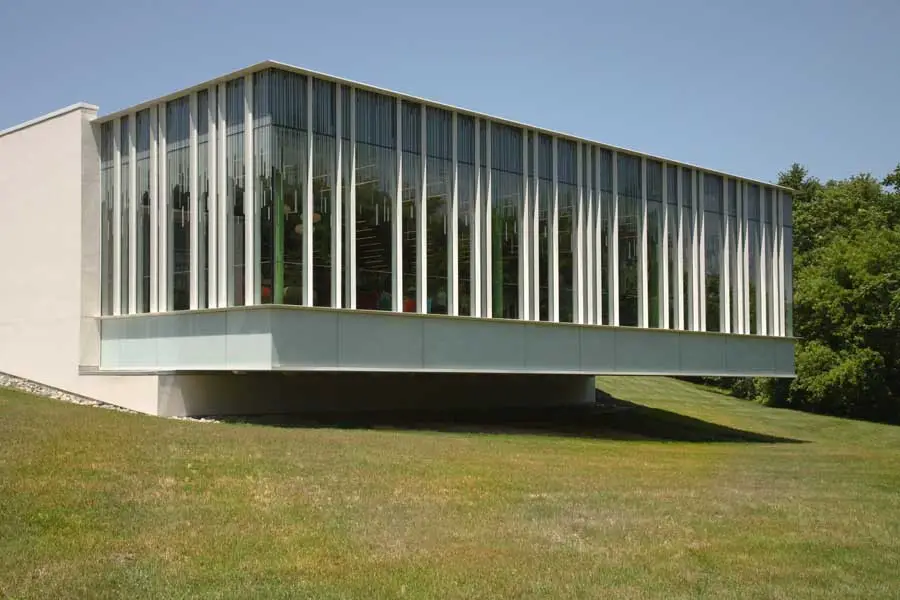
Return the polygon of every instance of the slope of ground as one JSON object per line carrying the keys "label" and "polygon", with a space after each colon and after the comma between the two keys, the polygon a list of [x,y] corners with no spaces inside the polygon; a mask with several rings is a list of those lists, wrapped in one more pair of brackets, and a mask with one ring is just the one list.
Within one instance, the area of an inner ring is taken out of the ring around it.
{"label": "slope of ground", "polygon": [[100,597],[332,598],[363,597],[868,598],[897,598],[900,592],[900,428],[763,408],[670,379],[602,378],[598,385],[610,395],[593,409],[457,415],[324,416],[312,421],[262,419],[252,423],[202,423],[168,420],[66,404],[0,389],[0,595],[27,598]]}

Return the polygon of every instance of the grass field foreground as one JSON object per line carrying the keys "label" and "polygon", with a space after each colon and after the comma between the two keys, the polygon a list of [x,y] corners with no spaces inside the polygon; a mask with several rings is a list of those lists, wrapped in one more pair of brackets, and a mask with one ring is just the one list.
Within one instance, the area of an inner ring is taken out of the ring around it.
{"label": "grass field foreground", "polygon": [[678,598],[900,598],[900,428],[764,408],[670,379],[600,378],[598,386],[624,402],[620,407],[582,414],[532,415],[507,428],[498,418],[432,421],[420,416],[394,422],[353,423],[337,419],[317,424],[202,423],[170,420],[72,405],[0,389],[0,595],[17,598],[360,597],[463,598],[491,597]]}

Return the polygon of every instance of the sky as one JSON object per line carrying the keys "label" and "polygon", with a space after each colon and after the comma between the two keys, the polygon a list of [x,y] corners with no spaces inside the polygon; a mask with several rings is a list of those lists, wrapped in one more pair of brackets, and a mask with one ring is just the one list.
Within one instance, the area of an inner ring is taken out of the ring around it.
{"label": "sky", "polygon": [[869,171],[881,179],[900,161],[900,0],[615,1],[523,0],[502,2],[459,0],[444,2],[378,0],[356,1],[251,0],[242,2],[185,0],[0,0],[0,130],[78,101],[97,104],[104,115],[270,58],[275,60],[558,131],[766,181],[798,161],[823,181]]}

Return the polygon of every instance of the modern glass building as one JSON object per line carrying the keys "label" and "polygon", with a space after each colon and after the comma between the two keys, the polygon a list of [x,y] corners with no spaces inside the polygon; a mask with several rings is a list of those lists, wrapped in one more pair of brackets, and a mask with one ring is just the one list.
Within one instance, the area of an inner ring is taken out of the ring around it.
{"label": "modern glass building", "polygon": [[95,324],[95,357],[79,363],[83,376],[144,375],[158,378],[159,390],[157,412],[207,412],[212,396],[226,389],[266,389],[283,396],[285,388],[370,389],[376,379],[387,394],[414,381],[432,392],[459,383],[475,390],[545,389],[557,397],[590,397],[595,373],[793,376],[790,189],[498,118],[268,61],[177,93],[89,121],[100,179],[82,203],[96,234],[96,269],[87,294],[97,299],[94,314],[81,315]]}

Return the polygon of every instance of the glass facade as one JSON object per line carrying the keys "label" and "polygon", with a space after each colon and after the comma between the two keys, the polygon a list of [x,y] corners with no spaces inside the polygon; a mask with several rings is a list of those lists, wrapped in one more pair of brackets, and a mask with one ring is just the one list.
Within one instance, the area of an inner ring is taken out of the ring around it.
{"label": "glass facade", "polygon": [[[699,329],[751,333],[792,333],[790,196],[775,188],[623,152],[307,74],[269,68],[158,104],[157,132],[149,108],[99,124],[101,185],[101,314],[149,312],[156,303],[151,299],[153,264],[159,265],[160,311],[266,303],[503,318],[569,322],[584,320],[634,327]],[[155,192],[160,191],[159,232],[150,230]],[[152,257],[154,238],[165,242]],[[153,156],[154,138],[163,144]]]}

